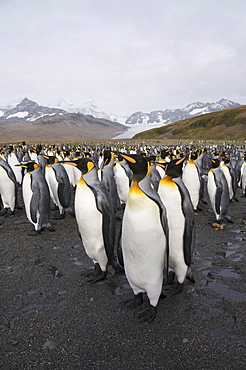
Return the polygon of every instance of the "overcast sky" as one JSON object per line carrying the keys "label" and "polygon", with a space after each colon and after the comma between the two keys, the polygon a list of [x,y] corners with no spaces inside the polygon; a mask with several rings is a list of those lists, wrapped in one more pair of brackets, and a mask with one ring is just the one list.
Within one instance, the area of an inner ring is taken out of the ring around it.
{"label": "overcast sky", "polygon": [[181,108],[194,101],[213,102],[226,98],[246,105],[246,0],[0,0],[0,106],[4,107],[9,104],[18,104],[25,96],[41,105],[58,106],[60,98],[69,101],[75,107],[82,107],[87,100],[93,99],[101,111],[127,116],[137,111],[149,112],[156,109]]}

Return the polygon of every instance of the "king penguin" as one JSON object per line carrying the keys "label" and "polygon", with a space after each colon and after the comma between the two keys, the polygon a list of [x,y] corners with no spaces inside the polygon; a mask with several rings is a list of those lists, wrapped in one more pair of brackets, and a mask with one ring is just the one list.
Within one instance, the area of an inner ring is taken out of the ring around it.
{"label": "king penguin", "polygon": [[54,230],[50,223],[50,198],[49,189],[46,181],[42,171],[39,167],[38,164],[33,161],[31,161],[24,164],[19,165],[27,169],[27,171],[24,176],[22,186],[22,191],[26,214],[28,219],[34,226],[34,230],[28,233],[29,236],[33,236],[39,234],[45,227],[50,231],[54,231]]}
{"label": "king penguin", "polygon": [[8,153],[7,157],[7,161],[10,166],[12,169],[15,175],[17,183],[20,185],[22,184],[23,174],[22,175],[22,170],[19,165],[20,163],[14,150],[13,149]]}
{"label": "king penguin", "polygon": [[120,160],[115,161],[113,169],[114,171],[114,175],[117,188],[117,192],[120,202],[121,205],[125,205],[127,201],[129,189],[131,184],[132,178],[132,172],[129,167],[126,161],[121,158],[118,159]]}
{"label": "king penguin", "polygon": [[165,175],[160,181],[158,189],[158,193],[166,208],[167,212],[167,217],[169,229],[169,268],[171,280],[170,283],[173,283],[174,275],[175,274],[177,278],[178,284],[177,292],[181,291],[186,275],[190,281],[194,282],[191,271],[192,254],[195,246],[195,234],[194,211],[189,192],[183,182],[181,176],[183,163],[186,157],[179,159],[175,159],[166,164],[161,163],[157,164],[165,169]]}
{"label": "king penguin", "polygon": [[59,214],[53,217],[56,219],[61,219],[65,217],[65,210],[68,210],[71,215],[73,215],[73,212],[71,202],[71,189],[70,185],[69,178],[65,169],[62,164],[57,162],[57,158],[54,156],[43,156],[47,159],[47,164],[45,167],[45,177],[49,187],[51,199],[58,208],[59,210]]}
{"label": "king penguin", "polygon": [[0,158],[0,194],[2,201],[3,205],[3,209],[0,214],[1,215],[6,215],[8,211],[9,209],[10,211],[10,215],[13,215],[14,213],[15,206],[17,205],[18,187],[15,175],[12,169],[9,164],[5,160]]}
{"label": "king penguin", "polygon": [[190,155],[190,159],[186,164],[183,169],[182,174],[182,179],[184,183],[190,194],[191,199],[194,210],[196,214],[199,208],[199,204],[201,189],[201,177],[197,166],[196,165],[195,161],[198,157],[198,153],[193,151]]}
{"label": "king penguin", "polygon": [[246,197],[246,153],[244,153],[245,155],[241,158],[243,159],[243,163],[241,167],[240,186],[243,192],[243,196]]}
{"label": "king penguin", "polygon": [[109,195],[106,189],[105,184],[98,179],[97,170],[93,161],[89,158],[82,157],[72,161],[66,161],[66,163],[77,167],[81,172],[80,180],[78,181],[75,193],[75,215],[80,236],[84,247],[87,254],[94,263],[95,267],[94,273],[88,277],[87,281],[94,282],[105,279],[107,272],[107,264],[111,264],[115,271],[124,271],[118,264],[114,255],[115,229],[115,220],[113,208]]}
{"label": "king penguin", "polygon": [[143,293],[146,292],[149,300],[149,306],[147,310],[138,316],[140,321],[145,321],[152,322],[156,316],[156,309],[162,289],[163,279],[163,273],[166,254],[168,235],[168,227],[166,215],[166,210],[157,192],[151,187],[150,180],[150,165],[146,158],[138,154],[123,154],[119,152],[118,154],[127,161],[133,173],[133,181],[128,196],[122,222],[122,248],[125,272],[128,281],[134,293],[134,299],[126,303],[131,307],[136,307],[142,304],[143,300]]}
{"label": "king penguin", "polygon": [[103,154],[103,158],[102,177],[102,181],[105,185],[110,195],[111,200],[112,202],[115,215],[116,215],[117,211],[117,198],[118,200],[117,188],[115,179],[114,175],[114,171],[113,166],[114,168],[114,160],[115,154],[110,149],[106,149]]}
{"label": "king penguin", "polygon": [[208,175],[207,188],[211,206],[215,216],[216,225],[221,223],[223,219],[229,222],[233,222],[228,214],[229,204],[230,203],[229,190],[227,182],[225,176],[223,172],[220,168],[220,159],[216,158],[212,159],[211,158],[212,168],[209,170]]}

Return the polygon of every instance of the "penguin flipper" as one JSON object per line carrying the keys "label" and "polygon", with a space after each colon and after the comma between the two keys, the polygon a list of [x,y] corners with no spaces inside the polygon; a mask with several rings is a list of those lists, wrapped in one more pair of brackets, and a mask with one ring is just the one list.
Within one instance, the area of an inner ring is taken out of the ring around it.
{"label": "penguin flipper", "polygon": [[37,222],[37,212],[40,199],[40,193],[39,188],[38,188],[33,191],[33,194],[31,198],[30,205],[30,213],[32,221],[36,224]]}
{"label": "penguin flipper", "polygon": [[92,185],[88,185],[94,194],[98,211],[102,213],[103,217],[103,223],[102,227],[104,244],[105,250],[107,257],[110,262],[112,261],[114,251],[115,231],[115,220],[113,211],[113,207],[107,193],[106,189],[103,185],[103,183],[100,183],[100,186]]}
{"label": "penguin flipper", "polygon": [[185,226],[183,240],[183,246],[184,256],[185,262],[187,266],[190,266],[192,261],[192,254],[194,247],[195,242],[194,223],[194,212],[192,204],[190,197],[190,195],[181,178],[176,178],[172,180],[177,184],[181,195],[182,203],[182,210],[185,217]]}
{"label": "penguin flipper", "polygon": [[58,182],[58,196],[62,207],[67,208],[70,206],[71,200],[70,185],[68,177],[66,171],[63,166],[59,163],[57,163],[52,166],[54,170],[57,182]]}
{"label": "penguin flipper", "polygon": [[215,179],[216,186],[215,201],[215,205],[216,213],[219,214],[220,214],[221,197],[222,195],[223,190],[222,183],[216,179],[216,176]]}
{"label": "penguin flipper", "polygon": [[6,172],[9,178],[17,185],[17,182],[16,177],[12,169],[9,164],[5,160],[2,160],[1,159],[0,164]]}
{"label": "penguin flipper", "polygon": [[[59,183],[58,186],[58,196],[61,204],[63,208],[67,209],[70,205],[71,201],[69,194],[71,194],[67,191],[64,183]],[[70,192],[70,189],[69,190]]]}

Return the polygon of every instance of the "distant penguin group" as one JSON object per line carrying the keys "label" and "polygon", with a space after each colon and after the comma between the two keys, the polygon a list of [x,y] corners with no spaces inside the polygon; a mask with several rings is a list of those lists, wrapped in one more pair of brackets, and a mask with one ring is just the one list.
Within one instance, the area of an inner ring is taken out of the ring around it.
{"label": "distant penguin group", "polygon": [[[87,275],[86,281],[94,283],[106,279],[110,265],[115,272],[124,273],[133,292],[133,298],[125,302],[125,307],[136,307],[142,305],[144,294],[148,296],[148,308],[138,316],[140,321],[152,322],[156,316],[159,299],[167,295],[171,295],[181,291],[186,279],[194,283],[192,268],[195,240],[196,214],[206,206],[206,195],[213,214],[213,220],[208,220],[216,230],[223,229],[225,222],[232,223],[230,215],[230,205],[232,201],[238,201],[236,194],[238,188],[242,189],[242,196],[246,197],[246,155],[245,148],[212,146],[207,148],[174,146],[129,146],[119,145],[112,147],[68,146],[44,146],[40,144],[31,148],[24,144],[16,148],[12,145],[0,148],[0,184],[1,206],[0,216],[14,216],[15,209],[19,207],[18,194],[20,188],[27,218],[34,228],[27,234],[31,236],[39,235],[45,228],[53,232],[52,219],[64,219],[66,212],[76,218],[79,235],[86,253],[94,265],[94,271]],[[52,203],[59,213],[51,217],[51,207]],[[116,224],[118,225],[119,237],[116,237]],[[117,214],[120,209],[121,217]]]}

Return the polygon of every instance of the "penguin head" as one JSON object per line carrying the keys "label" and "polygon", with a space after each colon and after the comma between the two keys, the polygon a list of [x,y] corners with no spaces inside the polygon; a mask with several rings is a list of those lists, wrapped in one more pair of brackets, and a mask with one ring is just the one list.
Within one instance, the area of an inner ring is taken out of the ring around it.
{"label": "penguin head", "polygon": [[107,150],[104,150],[103,157],[104,157],[103,162],[103,166],[104,166],[108,165],[112,160],[113,162],[114,157],[114,153],[109,149],[105,149]]}
{"label": "penguin head", "polygon": [[27,172],[31,172],[38,168],[40,166],[34,161],[29,161],[24,163],[18,164],[15,165],[18,166],[28,169],[27,170]]}
{"label": "penguin head", "polygon": [[167,176],[174,178],[180,177],[182,174],[183,164],[185,160],[188,157],[184,156],[183,157],[176,159],[174,159],[167,163],[165,172]]}
{"label": "penguin head", "polygon": [[48,156],[44,155],[43,157],[47,160],[47,165],[51,165],[58,162],[58,158],[54,155]]}
{"label": "penguin head", "polygon": [[133,173],[133,181],[135,181],[139,182],[144,178],[150,173],[150,165],[147,159],[146,158],[139,154],[125,154],[118,152],[118,156],[120,156],[124,159],[125,159]]}
{"label": "penguin head", "polygon": [[212,158],[211,160],[212,166],[213,169],[218,168],[220,164],[220,159],[216,158]]}
{"label": "penguin head", "polygon": [[58,163],[63,163],[71,165],[76,167],[81,171],[82,175],[84,175],[90,172],[95,166],[95,165],[92,159],[83,157],[79,157],[79,158],[72,161],[61,161]]}
{"label": "penguin head", "polygon": [[229,164],[230,162],[230,158],[227,156],[222,156],[222,158],[221,158],[224,163],[225,164]]}
{"label": "penguin head", "polygon": [[198,152],[192,152],[190,155],[191,160],[196,160],[198,157]]}

